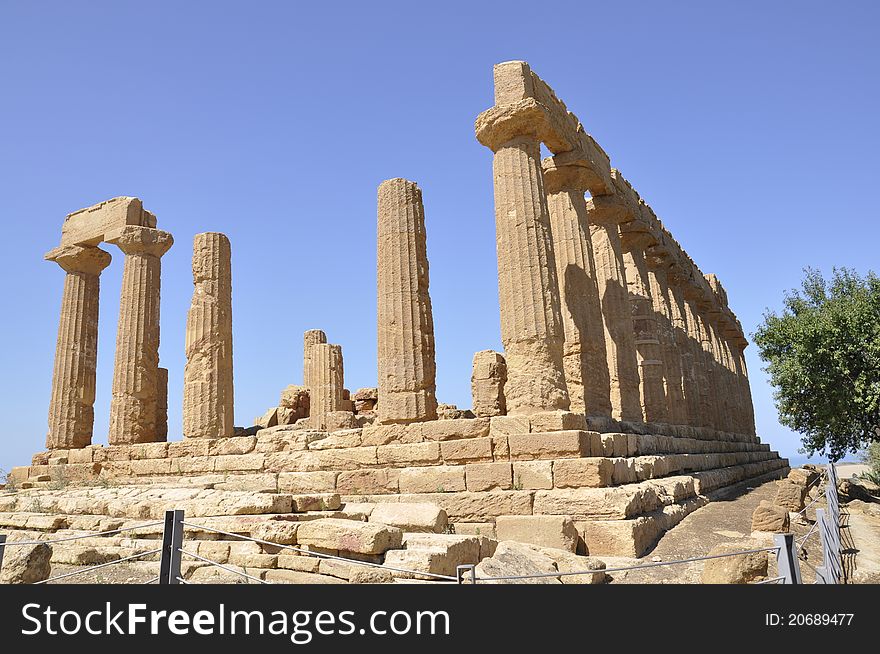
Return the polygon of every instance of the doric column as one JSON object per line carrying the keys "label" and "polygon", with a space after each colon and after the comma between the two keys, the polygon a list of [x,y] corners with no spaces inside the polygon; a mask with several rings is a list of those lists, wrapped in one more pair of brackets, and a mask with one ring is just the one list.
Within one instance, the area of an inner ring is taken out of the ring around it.
{"label": "doric column", "polygon": [[105,234],[105,241],[116,245],[126,254],[122,283],[110,417],[109,443],[116,444],[155,442],[158,437],[156,418],[157,412],[159,347],[160,287],[161,256],[172,246],[172,234],[156,229],[132,226],[127,226]]}
{"label": "doric column", "polygon": [[407,423],[437,419],[435,344],[432,308],[429,292],[429,272],[426,243],[425,219],[421,191],[416,183],[396,177],[382,183],[378,190],[377,288],[378,380],[378,419],[380,423]]}
{"label": "doric column", "polygon": [[669,261],[655,248],[651,248],[647,258],[649,282],[657,323],[665,374],[665,384],[668,418],[669,423],[679,425],[688,425],[688,414],[685,399],[685,386],[682,368],[682,357],[676,333],[682,328],[683,323],[669,287]]}
{"label": "doric column", "polygon": [[471,380],[473,412],[478,417],[486,417],[506,415],[506,404],[504,392],[504,388],[507,378],[507,370],[505,358],[500,353],[490,350],[484,350],[474,354]]}
{"label": "doric column", "polygon": [[183,415],[183,433],[185,437],[219,438],[232,436],[234,432],[234,413],[233,369],[231,249],[229,240],[223,233],[209,232],[196,235],[194,239],[192,267],[194,291],[187,319],[185,346],[187,361],[184,374]]}
{"label": "doric column", "polygon": [[711,348],[711,342],[703,310],[698,301],[690,302],[693,315],[693,323],[696,329],[697,347],[697,354],[701,359],[705,382],[701,394],[701,401],[704,417],[704,426],[713,429],[718,429],[718,416],[717,385],[715,363]]}
{"label": "doric column", "polygon": [[156,419],[156,441],[160,442],[167,441],[168,429],[168,405],[167,401],[168,397],[168,371],[166,368],[158,367],[157,388]]}
{"label": "doric column", "polygon": [[344,373],[342,351],[341,345],[322,343],[317,343],[312,345],[311,377],[313,384],[310,388],[310,427],[317,429],[328,429],[327,417],[330,412],[340,411],[342,407],[344,384]]}
{"label": "doric column", "polygon": [[596,275],[605,329],[605,340],[610,378],[612,418],[638,423],[644,419],[641,406],[639,371],[632,316],[618,224],[629,219],[626,211],[612,196],[596,196],[586,201],[593,250],[596,267]]}
{"label": "doric column", "polygon": [[711,380],[706,363],[706,354],[704,349],[699,318],[694,305],[690,297],[690,285],[686,280],[682,289],[689,340],[689,349],[693,357],[694,371],[694,384],[696,388],[696,409],[691,413],[693,427],[712,427],[710,389]]}
{"label": "doric column", "polygon": [[642,411],[646,422],[667,422],[668,416],[664,382],[665,373],[663,363],[657,322],[645,255],[645,249],[657,243],[653,236],[645,232],[624,230],[621,235],[626,279],[628,288],[634,334],[640,372],[640,391]]}
{"label": "doric column", "polygon": [[542,161],[545,189],[549,213],[564,336],[563,363],[571,410],[591,416],[610,417],[612,413],[610,383],[604,328],[595,263],[589,228],[585,195],[593,178],[593,172],[582,165],[561,162],[559,156]]}
{"label": "doric column", "polygon": [[66,272],[61,307],[48,420],[47,449],[74,449],[90,445],[93,431],[99,306],[100,273],[111,262],[111,255],[96,247],[67,246],[54,249],[45,255],[46,260],[54,261]]}
{"label": "doric column", "polygon": [[735,367],[737,372],[738,384],[740,390],[742,419],[742,429],[743,433],[753,436],[756,434],[756,430],[753,403],[745,357],[744,350],[748,343],[741,333],[736,338],[731,341],[731,348]]}
{"label": "doric column", "polygon": [[303,386],[309,388],[312,381],[312,346],[327,343],[327,335],[321,330],[313,329],[304,332],[303,345]]}
{"label": "doric column", "polygon": [[688,277],[678,268],[671,268],[668,274],[670,297],[670,306],[674,329],[675,346],[680,358],[682,373],[682,382],[687,418],[686,424],[692,426],[700,426],[702,411],[700,397],[700,384],[699,363],[695,354],[694,339],[695,327],[691,322],[692,318],[684,294],[684,286]]}
{"label": "doric column", "polygon": [[555,258],[540,159],[541,136],[548,133],[549,116],[535,101],[528,98],[533,82],[528,66],[523,62],[507,62],[494,67],[495,106],[480,114],[475,125],[477,140],[493,151],[493,172],[501,331],[508,371],[505,393],[509,414],[524,414],[570,408],[570,401],[566,386],[563,359],[564,338]]}

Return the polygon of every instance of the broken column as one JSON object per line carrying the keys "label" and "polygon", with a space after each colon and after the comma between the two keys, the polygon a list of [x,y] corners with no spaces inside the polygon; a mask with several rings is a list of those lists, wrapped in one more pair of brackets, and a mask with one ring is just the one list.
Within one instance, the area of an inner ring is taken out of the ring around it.
{"label": "broken column", "polygon": [[563,363],[571,410],[591,416],[611,417],[612,409],[604,326],[594,259],[587,214],[585,195],[596,175],[586,166],[567,162],[564,155],[546,159],[542,163],[546,195],[550,219],[564,336]]}
{"label": "broken column", "polygon": [[596,196],[586,201],[590,227],[591,240],[596,264],[596,276],[604,321],[607,362],[610,378],[612,417],[618,420],[637,422],[643,421],[638,364],[632,317],[618,224],[630,220],[626,209],[612,196]]}
{"label": "broken column", "polygon": [[380,423],[407,423],[437,419],[435,346],[432,310],[429,292],[429,278],[424,211],[421,191],[415,183],[397,178],[383,182],[378,190],[377,271],[378,392],[379,396],[378,419]]}
{"label": "broken column", "polygon": [[158,436],[156,416],[158,395],[160,291],[161,256],[171,247],[173,240],[171,234],[157,229],[134,226],[127,226],[105,234],[105,241],[118,246],[126,254],[123,274],[110,415],[109,444],[121,444],[155,442]]}
{"label": "broken column", "polygon": [[570,401],[566,386],[563,359],[564,338],[554,251],[540,160],[540,147],[546,114],[534,110],[534,102],[523,102],[529,91],[523,87],[531,82],[525,62],[508,62],[494,67],[495,106],[478,116],[476,127],[477,139],[494,152],[493,169],[501,328],[501,334],[508,370],[508,379],[505,389],[508,414],[524,414],[570,408]]}
{"label": "broken column", "polygon": [[340,345],[321,343],[311,345],[312,357],[311,363],[310,412],[310,426],[315,429],[327,429],[336,425],[330,414],[340,411],[343,401],[344,375],[342,349]]}
{"label": "broken column", "polygon": [[471,381],[472,393],[473,413],[478,417],[486,417],[506,415],[506,405],[504,391],[507,375],[506,362],[503,355],[492,350],[484,350],[476,353],[473,358],[473,369]]}
{"label": "broken column", "polygon": [[168,423],[167,419],[168,405],[167,401],[168,395],[168,370],[162,367],[158,368],[157,387],[156,420],[156,441],[159,442],[167,441],[168,429]]}
{"label": "broken column", "polygon": [[111,258],[108,253],[96,247],[65,246],[57,248],[46,254],[45,259],[56,262],[66,273],[62,298],[49,412],[49,427],[46,442],[47,449],[68,449],[90,446],[93,432],[99,304],[100,272],[109,265]]}
{"label": "broken column", "polygon": [[327,336],[322,330],[312,329],[304,332],[303,343],[303,386],[309,388],[311,382],[312,366],[312,345],[327,344]]}
{"label": "broken column", "polygon": [[183,433],[185,437],[219,438],[232,436],[234,432],[233,400],[232,300],[231,251],[229,239],[223,233],[209,232],[196,235],[194,239],[192,267],[194,291],[187,319],[185,350],[187,361],[184,372],[183,415]]}

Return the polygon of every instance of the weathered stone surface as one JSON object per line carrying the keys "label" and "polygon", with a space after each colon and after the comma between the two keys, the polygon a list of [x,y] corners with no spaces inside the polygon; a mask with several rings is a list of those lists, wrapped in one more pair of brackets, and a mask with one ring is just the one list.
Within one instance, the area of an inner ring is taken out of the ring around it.
{"label": "weathered stone surface", "polygon": [[296,545],[297,541],[296,536],[298,527],[300,523],[292,521],[282,520],[267,520],[258,524],[252,528],[250,533],[253,538],[263,540],[282,545]]}
{"label": "weathered stone surface", "polygon": [[12,543],[36,540],[37,534],[17,532],[9,535],[5,548],[0,575],[0,584],[30,584],[47,579],[51,571],[50,561],[53,553],[52,545],[45,544],[12,546]]}
{"label": "weathered stone surface", "polygon": [[493,556],[482,560],[476,567],[475,571],[478,583],[509,584],[513,583],[534,584],[557,584],[561,583],[558,577],[552,576],[542,576],[523,579],[516,579],[510,580],[494,578],[524,575],[547,575],[558,571],[555,561],[539,550],[526,544],[510,541],[500,541]]}
{"label": "weathered stone surface", "polygon": [[590,457],[577,459],[564,459],[555,461],[553,467],[553,482],[555,488],[604,487],[611,485],[614,466],[611,459],[600,457]]}
{"label": "weathered stone surface", "polygon": [[380,423],[407,423],[434,419],[438,416],[435,389],[436,371],[433,318],[430,296],[424,210],[421,191],[415,183],[398,178],[382,182],[378,190],[378,273],[378,391],[379,395],[378,414]]}
{"label": "weathered stone surface", "polygon": [[490,350],[485,350],[475,353],[473,359],[473,367],[471,380],[473,411],[477,417],[486,417],[504,415],[506,411],[506,405],[504,393],[504,387],[507,377],[506,361],[501,353]]}
{"label": "weathered stone surface", "polygon": [[335,428],[345,428],[353,426],[350,421],[348,425],[338,425],[339,419],[335,414],[340,411],[343,399],[344,377],[342,350],[341,346],[333,344],[321,343],[311,346],[311,378],[309,390],[310,398],[310,426],[315,429],[324,430],[331,430]]}
{"label": "weathered stone surface", "polygon": [[387,525],[399,528],[405,532],[420,532],[443,533],[447,530],[448,518],[446,512],[435,504],[429,503],[383,503],[375,506],[370,513],[369,521]]}
{"label": "weathered stone surface", "polygon": [[303,345],[303,385],[309,390],[314,383],[312,361],[313,363],[313,353],[312,346],[320,344],[324,344],[328,343],[326,334],[321,330],[314,329],[304,332]]}
{"label": "weathered stone surface", "polygon": [[[721,558],[709,559],[705,561],[701,579],[703,584],[746,584],[767,577],[768,565],[768,552],[758,552],[756,553],[728,556]],[[719,544],[710,550],[709,556],[729,554],[756,549],[755,543],[750,541]]]}
{"label": "weathered stone surface", "polygon": [[49,449],[82,448],[91,444],[94,416],[100,275],[101,271],[109,265],[111,258],[109,254],[95,247],[66,246],[57,248],[46,255],[46,259],[57,263],[66,273],[60,315],[49,414],[49,429],[45,444]]}
{"label": "weathered stone surface", "polygon": [[112,388],[109,440],[110,444],[151,442],[157,440],[157,391],[159,352],[160,257],[172,246],[173,240],[170,234],[160,230],[143,227],[126,226],[105,235],[106,242],[117,245],[125,254],[116,347],[116,357]]}
{"label": "weathered stone surface", "polygon": [[390,549],[401,547],[402,531],[397,528],[379,524],[332,518],[307,521],[301,524],[297,532],[297,540],[301,544],[345,552],[353,552],[365,554],[381,554]]}
{"label": "weathered stone surface", "polygon": [[814,485],[819,476],[818,472],[814,470],[806,468],[793,468],[788,474],[787,479],[793,483],[806,487]]}
{"label": "weathered stone surface", "polygon": [[391,572],[387,570],[376,568],[361,566],[352,571],[348,579],[349,583],[356,584],[377,584],[392,583],[393,579]]}
{"label": "weathered stone surface", "polygon": [[595,585],[605,583],[607,577],[603,571],[607,566],[604,562],[594,557],[580,556],[558,548],[543,547],[539,550],[554,561],[559,573],[580,573],[590,571],[596,571],[588,574],[562,574],[559,578],[563,584],[578,585]]}
{"label": "weathered stone surface", "polygon": [[62,226],[61,247],[74,246],[92,247],[107,239],[106,234],[128,225],[156,228],[156,217],[144,208],[139,198],[122,196],[110,199],[67,215]]}
{"label": "weathered stone surface", "polygon": [[762,500],[759,506],[755,509],[752,519],[752,531],[758,531],[780,533],[788,533],[790,524],[789,513],[787,508],[776,505],[766,500]]}
{"label": "weathered stone surface", "polygon": [[563,157],[552,157],[542,162],[551,225],[565,341],[563,351],[563,359],[566,381],[573,411],[594,416],[611,416],[610,388],[602,311],[585,199],[585,194],[593,177],[592,172],[584,166],[565,162]]}
{"label": "weathered stone surface", "polygon": [[553,488],[553,463],[550,461],[519,461],[513,463],[513,488],[520,490],[529,490],[548,489]]}
{"label": "weathered stone surface", "polygon": [[267,410],[262,416],[258,417],[254,420],[255,425],[265,429],[277,426],[278,424],[278,407],[274,407]]}
{"label": "weathered stone surface", "polygon": [[495,463],[481,463],[467,464],[465,471],[467,490],[473,492],[497,490],[507,490],[513,488],[512,465],[508,462],[497,462]]}
{"label": "weathered stone surface", "polygon": [[431,467],[406,468],[399,471],[399,488],[401,493],[447,493],[457,491],[462,491],[466,490],[464,466],[429,466]]}
{"label": "weathered stone surface", "polygon": [[308,417],[310,410],[310,398],[307,386],[289,385],[282,391],[279,403],[279,411],[282,408],[287,410],[283,424],[292,424],[299,419]]}
{"label": "weathered stone surface", "polygon": [[502,541],[515,541],[544,547],[562,549],[572,552],[576,552],[579,535],[572,519],[566,516],[499,516],[496,520],[496,537]]}
{"label": "weathered stone surface", "polygon": [[215,232],[196,234],[194,239],[192,267],[194,287],[192,302],[187,318],[185,350],[187,361],[184,371],[183,416],[183,432],[185,437],[219,438],[232,436],[234,431],[233,355],[232,348],[232,293],[231,250],[229,239],[223,234]]}
{"label": "weathered stone surface", "polygon": [[591,451],[591,440],[589,432],[569,430],[563,431],[543,433],[513,434],[508,436],[510,457],[515,460],[543,459],[588,456]]}
{"label": "weathered stone surface", "polygon": [[378,388],[360,388],[351,396],[354,406],[355,413],[362,414],[370,413],[375,411],[378,403]]}
{"label": "weathered stone surface", "polygon": [[779,506],[784,507],[790,511],[797,512],[803,509],[805,505],[806,487],[798,483],[792,483],[786,479],[777,482],[777,492],[773,503]]}

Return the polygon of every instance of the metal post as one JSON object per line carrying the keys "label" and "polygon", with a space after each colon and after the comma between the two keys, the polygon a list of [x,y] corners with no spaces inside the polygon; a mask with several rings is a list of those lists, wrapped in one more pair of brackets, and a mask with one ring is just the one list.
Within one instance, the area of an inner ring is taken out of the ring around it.
{"label": "metal post", "polygon": [[842,574],[839,553],[839,540],[835,540],[835,534],[838,530],[838,526],[834,524],[832,516],[823,509],[817,509],[816,514],[823,554],[823,564],[818,570],[817,584],[838,584]]}
{"label": "metal post", "polygon": [[465,583],[464,580],[465,572],[469,572],[470,581],[471,585],[476,583],[475,569],[475,565],[471,564],[466,565],[460,565],[456,567],[456,574],[457,582],[460,586]]}
{"label": "metal post", "polygon": [[165,514],[164,530],[160,564],[159,584],[179,584],[181,557],[181,550],[183,543],[183,530],[184,510],[168,510]]}
{"label": "metal post", "polygon": [[802,584],[801,575],[797,556],[794,534],[788,533],[786,534],[775,534],[774,539],[775,543],[778,548],[777,553],[777,560],[778,576],[783,578],[782,584]]}
{"label": "metal post", "polygon": [[0,570],[2,570],[2,565],[5,548],[5,544],[7,537],[5,534],[0,534]]}

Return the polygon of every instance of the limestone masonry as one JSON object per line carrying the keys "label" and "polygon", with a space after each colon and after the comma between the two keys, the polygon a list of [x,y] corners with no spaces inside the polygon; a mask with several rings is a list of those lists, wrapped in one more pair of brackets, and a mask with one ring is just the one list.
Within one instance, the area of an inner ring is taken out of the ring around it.
{"label": "limestone masonry", "polygon": [[[278,401],[249,428],[233,425],[231,247],[226,235],[210,232],[194,237],[193,296],[186,326],[182,440],[167,442],[167,371],[158,366],[161,257],[174,242],[136,198],[116,198],[66,217],[60,246],[45,255],[65,272],[46,446],[29,467],[15,468],[8,477],[17,494],[0,495],[0,526],[51,531],[104,528],[178,508],[235,532],[431,573],[493,556],[496,540],[527,542],[531,551],[502,542],[495,557],[525,557],[557,570],[576,554],[639,556],[687,514],[738,485],[783,477],[789,465],[757,437],[744,352],[747,342],[719,279],[701,271],[577,119],[525,62],[505,62],[494,68],[495,104],[476,118],[476,138],[492,152],[502,351],[482,350],[473,355],[471,410],[437,403],[434,319],[430,300],[427,225],[421,190],[412,180],[392,179],[379,185],[377,202],[377,387],[351,391],[345,387],[343,349],[317,328],[303,334],[303,381],[284,388]],[[112,392],[109,446],[92,445],[100,273],[111,262],[101,243],[116,245],[125,257]],[[206,537],[199,549],[217,560],[263,570],[266,579],[315,572],[348,579],[339,564]],[[541,160],[542,143],[553,155]]]}

